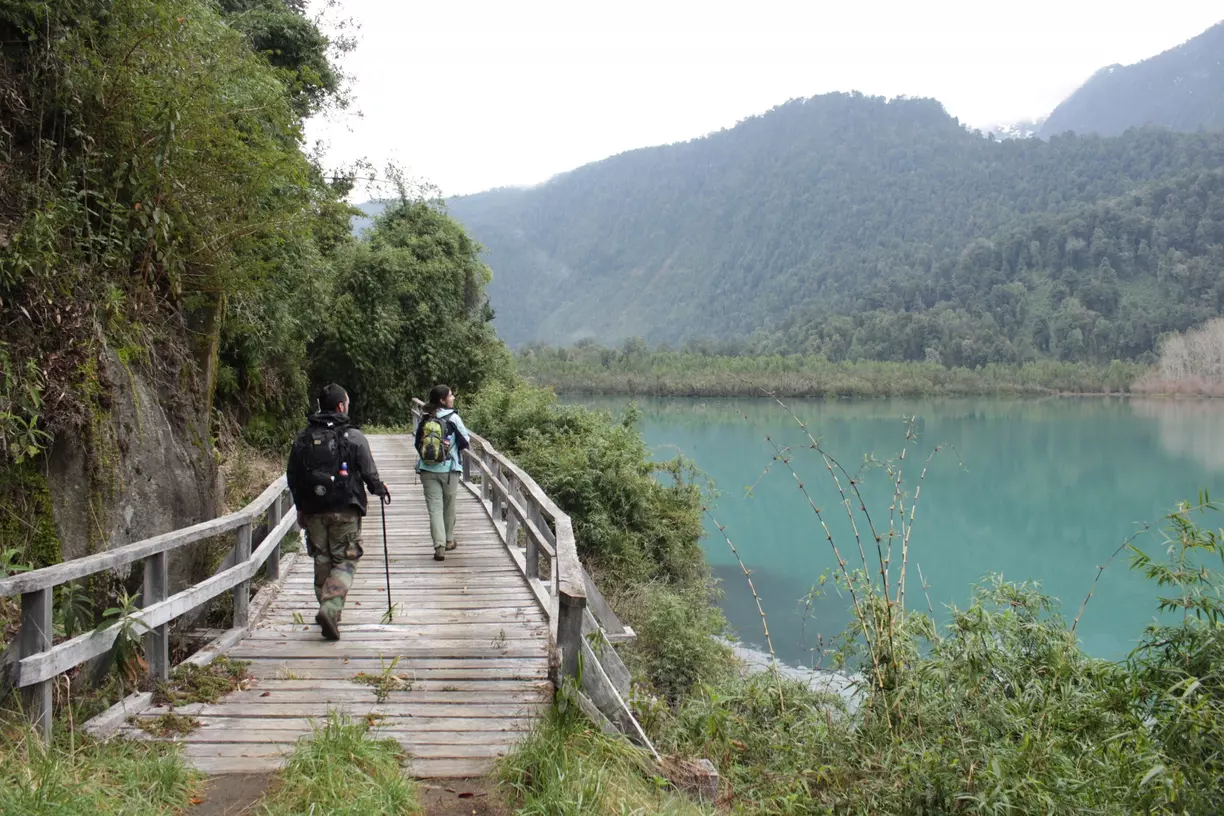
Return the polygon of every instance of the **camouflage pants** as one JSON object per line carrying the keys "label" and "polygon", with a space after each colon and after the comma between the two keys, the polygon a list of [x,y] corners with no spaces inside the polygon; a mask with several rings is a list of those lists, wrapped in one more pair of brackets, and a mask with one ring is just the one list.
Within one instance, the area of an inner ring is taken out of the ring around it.
{"label": "camouflage pants", "polygon": [[336,512],[306,515],[303,520],[307,535],[308,549],[314,560],[314,583],[316,597],[320,604],[320,609],[338,620],[348,591],[352,584],[357,563],[363,553],[360,525],[361,517],[355,509]]}

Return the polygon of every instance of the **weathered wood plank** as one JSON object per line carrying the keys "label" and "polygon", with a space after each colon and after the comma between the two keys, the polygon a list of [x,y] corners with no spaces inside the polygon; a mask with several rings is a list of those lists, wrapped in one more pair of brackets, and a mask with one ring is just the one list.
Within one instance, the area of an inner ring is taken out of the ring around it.
{"label": "weathered wood plank", "polygon": [[[494,648],[469,641],[432,642],[420,645],[390,645],[377,643],[347,641],[344,651],[345,657],[382,657],[389,660],[397,656],[411,658],[444,657],[541,657],[547,655],[547,645],[533,641],[508,641],[504,647]],[[333,644],[321,641],[286,644],[269,643],[263,644],[241,644],[231,652],[231,656],[241,659],[248,657],[326,657],[337,652]]]}
{"label": "weathered wood plank", "polygon": [[[417,692],[485,692],[505,691],[514,692],[552,692],[552,684],[545,679],[488,679],[479,676],[462,681],[431,679],[418,676],[411,670],[404,672],[398,664],[394,672],[397,676],[405,674],[413,680],[412,691]],[[351,670],[340,678],[292,679],[265,678],[252,680],[245,688],[249,691],[291,692],[305,692],[310,691],[329,692],[335,690],[368,689],[369,687],[353,682],[353,677],[362,670]]]}
{"label": "weathered wood plank", "polygon": [[[385,702],[345,702],[328,705],[313,703],[280,703],[262,701],[255,703],[230,705],[223,703],[202,706],[197,710],[192,706],[178,706],[174,711],[204,717],[231,716],[254,717],[305,717],[318,716],[330,708],[348,716],[361,717],[371,713],[384,715],[388,718],[399,717],[427,718],[432,717],[455,718],[487,718],[502,719],[515,717],[534,718],[547,709],[547,703],[477,704],[417,703]],[[164,711],[154,706],[149,712]]]}
{"label": "weathered wood plank", "polygon": [[[317,711],[333,704],[375,702],[376,693],[372,687],[351,682],[348,688],[334,688],[310,690],[274,690],[261,687],[229,693],[219,705],[261,705],[275,703],[292,704],[297,703],[314,704]],[[540,702],[551,698],[551,693],[541,689],[504,689],[481,691],[438,691],[413,689],[387,692],[385,703],[476,705],[481,704],[509,705]]]}
{"label": "weathered wood plank", "polygon": [[[477,640],[481,641],[535,639],[547,636],[547,625],[514,620],[497,623],[464,622],[452,624],[405,624],[353,623],[345,619],[339,628],[345,640],[375,641],[422,640]],[[310,639],[317,640],[319,633],[318,626],[289,624],[263,625],[249,633],[247,639],[251,641],[275,640],[279,642]]]}
{"label": "weathered wood plank", "polygon": [[[378,727],[370,729],[372,737],[384,739],[394,739],[413,755],[434,757],[497,756],[505,754],[529,732],[521,730],[509,731],[414,731]],[[184,736],[155,738],[136,726],[127,725],[117,731],[118,735],[129,738],[171,743],[201,745],[231,745],[290,744],[297,740],[313,739],[313,729],[308,725],[282,730],[265,730],[266,724],[280,722],[276,720],[243,721],[241,729],[215,730],[205,726]]]}
{"label": "weathered wood plank", "polygon": [[[400,735],[412,738],[423,744],[438,743],[471,744],[486,741],[506,743],[519,740],[535,726],[530,720],[515,718],[500,720],[489,718],[408,718],[389,720],[375,720],[371,730],[376,735]],[[228,717],[213,717],[199,720],[201,726],[188,737],[199,734],[208,742],[282,742],[300,736],[307,736],[326,724],[326,717],[308,718]],[[115,732],[146,739],[151,737],[138,726],[125,724]],[[180,736],[166,741],[190,741]],[[145,715],[137,719],[147,721],[151,718]]]}

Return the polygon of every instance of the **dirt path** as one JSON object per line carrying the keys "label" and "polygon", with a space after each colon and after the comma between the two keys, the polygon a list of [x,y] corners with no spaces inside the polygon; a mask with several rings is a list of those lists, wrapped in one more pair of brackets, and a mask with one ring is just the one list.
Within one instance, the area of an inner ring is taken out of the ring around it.
{"label": "dirt path", "polygon": [[[470,779],[428,780],[419,782],[421,803],[426,816],[510,816],[512,811],[504,804],[494,783],[484,778]],[[193,800],[193,805],[183,816],[250,816],[259,812],[259,805],[275,780],[275,774],[235,774],[209,777]]]}
{"label": "dirt path", "polygon": [[420,782],[421,800],[426,816],[510,816],[512,811],[505,805],[494,783],[485,778],[470,779],[428,780]]}
{"label": "dirt path", "polygon": [[209,777],[205,781],[200,792],[193,798],[193,806],[186,811],[185,816],[246,816],[257,812],[257,807],[276,778],[274,774],[235,774]]}

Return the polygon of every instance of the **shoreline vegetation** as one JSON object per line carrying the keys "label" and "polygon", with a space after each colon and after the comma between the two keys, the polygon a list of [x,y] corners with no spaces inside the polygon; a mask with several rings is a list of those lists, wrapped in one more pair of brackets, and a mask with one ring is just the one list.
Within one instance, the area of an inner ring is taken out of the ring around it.
{"label": "shoreline vegetation", "polygon": [[690,349],[650,348],[638,338],[628,340],[616,349],[583,342],[568,348],[534,344],[521,348],[514,356],[517,372],[532,383],[564,394],[704,398],[761,396],[767,393],[786,398],[859,398],[961,396],[1121,396],[1126,395],[1224,397],[1224,318],[1163,339],[1155,364],[1116,360],[1108,364],[1044,360],[1015,364],[992,363],[974,368],[948,367],[938,362],[831,361],[820,355],[732,354]]}
{"label": "shoreline vegetation", "polygon": [[938,363],[857,361],[833,362],[817,356],[788,355],[746,356],[720,356],[681,351],[628,351],[588,346],[571,348],[532,347],[519,352],[514,358],[520,374],[538,386],[550,387],[558,393],[674,397],[729,397],[760,396],[767,392],[783,397],[832,398],[863,398],[933,396],[1120,395],[1132,393],[1133,385],[1148,373],[1148,365],[1116,361],[1107,366],[1079,363],[1043,361],[1020,365],[990,364],[976,369],[950,368]]}

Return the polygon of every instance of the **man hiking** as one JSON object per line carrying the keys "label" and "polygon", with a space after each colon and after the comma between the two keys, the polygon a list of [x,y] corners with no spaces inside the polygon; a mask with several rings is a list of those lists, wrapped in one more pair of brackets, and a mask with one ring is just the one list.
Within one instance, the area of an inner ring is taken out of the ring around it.
{"label": "man hiking", "polygon": [[454,394],[448,386],[440,384],[432,388],[420,422],[415,430],[415,446],[418,453],[416,468],[420,478],[430,520],[430,528],[435,560],[445,561],[445,552],[457,548],[454,535],[455,519],[455,498],[462,470],[461,452],[469,446],[470,434],[454,408]]}
{"label": "man hiking", "polygon": [[299,525],[307,532],[307,553],[313,557],[315,594],[320,606],[316,618],[325,639],[334,640],[341,638],[338,627],[346,595],[352,584],[357,562],[362,556],[361,521],[367,510],[366,488],[389,505],[390,493],[379,477],[366,437],[349,423],[349,397],[341,386],[331,383],[319,391],[317,412],[308,416],[309,424],[294,440],[286,468],[287,482],[297,509]]}

